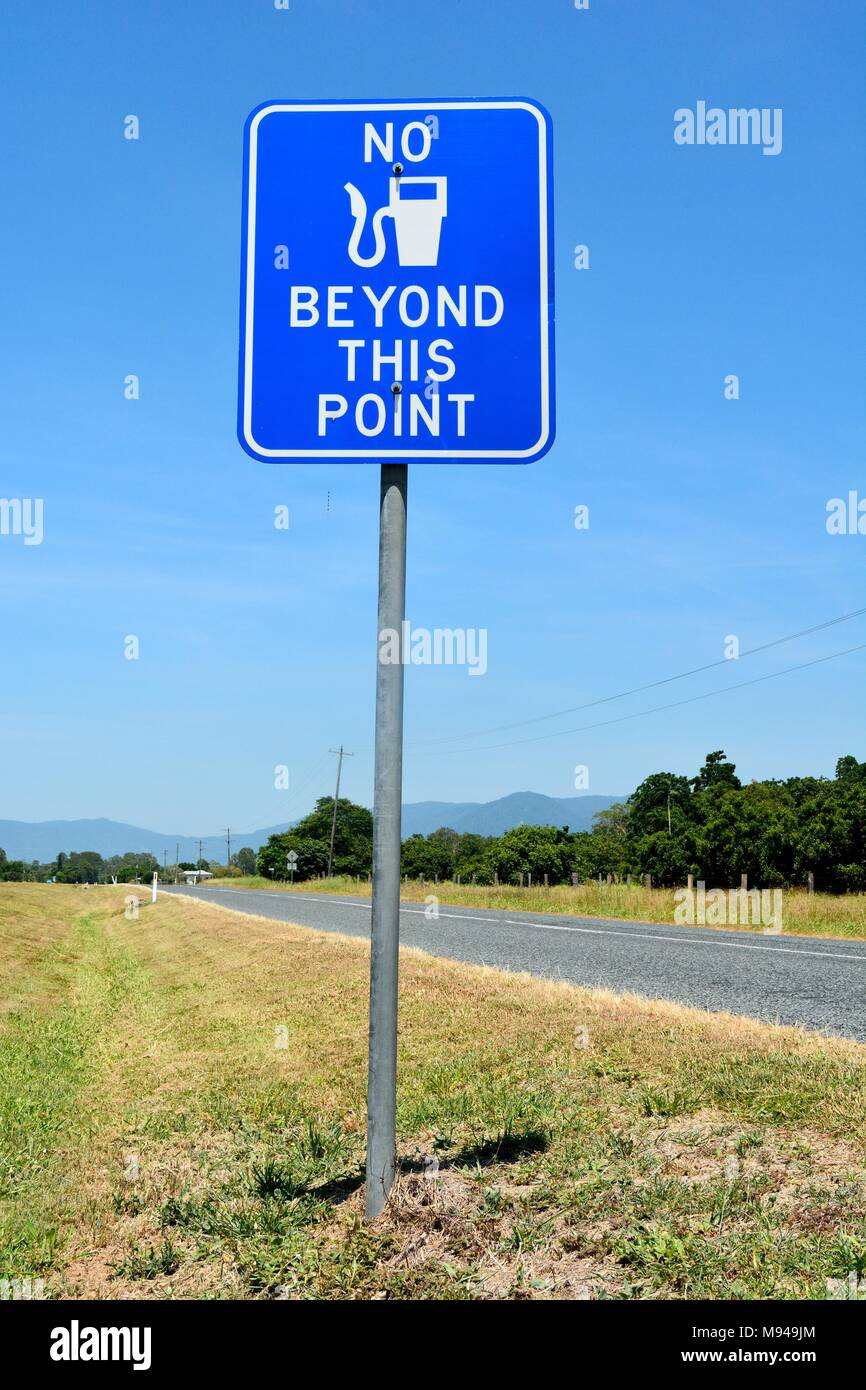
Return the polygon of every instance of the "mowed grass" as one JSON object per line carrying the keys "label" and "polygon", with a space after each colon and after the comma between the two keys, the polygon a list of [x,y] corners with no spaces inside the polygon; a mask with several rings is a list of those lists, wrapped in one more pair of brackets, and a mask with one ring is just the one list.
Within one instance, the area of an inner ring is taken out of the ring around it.
{"label": "mowed grass", "polygon": [[38,980],[43,991],[49,984],[48,962],[57,956],[58,948],[72,925],[67,903],[36,890],[26,894],[5,891],[5,885],[0,885],[0,1018],[7,1009],[20,1004],[21,991]]}
{"label": "mowed grass", "polygon": [[235,913],[200,900],[167,896],[127,921],[123,889],[1,885],[0,916],[7,950],[19,961],[18,1002],[0,1022],[0,1278],[45,1278],[47,1296],[115,1298],[825,1298],[828,1281],[866,1270],[866,1047],[792,1030],[434,959],[412,951],[402,953],[398,1131],[401,1173],[394,1199],[379,1221],[363,1222],[362,1189],[369,950],[363,942]]}
{"label": "mowed grass", "polygon": [[[401,887],[401,897],[409,901],[423,901],[428,894],[435,894],[443,903],[500,910],[595,917],[675,924],[675,889],[647,889],[641,884],[600,884],[594,881],[577,886],[523,887],[512,885],[485,886],[443,881],[436,883],[405,879]],[[832,895],[785,888],[782,892],[782,934],[866,939],[866,894]],[[313,892],[370,895],[371,887],[369,880],[343,876],[305,881],[296,887],[257,877],[229,877],[214,881],[219,886],[306,893]],[[752,907],[750,923],[718,923],[726,929],[762,931],[762,925],[753,921],[755,911]],[[768,900],[768,913],[775,911],[773,897]]]}

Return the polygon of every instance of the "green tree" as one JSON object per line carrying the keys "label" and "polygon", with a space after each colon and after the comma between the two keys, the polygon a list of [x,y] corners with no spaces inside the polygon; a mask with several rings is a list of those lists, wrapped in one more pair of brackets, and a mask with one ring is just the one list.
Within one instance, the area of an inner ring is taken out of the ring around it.
{"label": "green tree", "polygon": [[[370,810],[341,797],[337,803],[333,870],[339,874],[367,874],[372,866],[373,817]],[[327,851],[330,839],[334,802],[333,797],[324,797],[317,800],[314,810],[295,825],[292,833],[323,845],[326,853],[325,868],[327,867]]]}
{"label": "green tree", "polygon": [[831,782],[821,779],[807,778],[793,780],[787,784],[796,805],[796,828],[793,861],[793,881],[803,883],[811,870],[819,887],[829,891],[863,891],[866,886],[866,787],[857,774],[844,769],[842,779]]}
{"label": "green tree", "polygon": [[741,784],[735,773],[735,764],[726,760],[726,756],[723,750],[717,750],[708,754],[704,765],[698,774],[692,781],[692,787],[696,793],[719,788],[739,788]]}
{"label": "green tree", "polygon": [[25,865],[23,861],[9,860],[4,850],[0,849],[0,881],[23,881],[27,875]]}
{"label": "green tree", "polygon": [[851,755],[847,755],[837,760],[835,771],[837,781],[849,783],[866,783],[866,762],[860,762]]}
{"label": "green tree", "polygon": [[454,848],[445,838],[415,834],[402,843],[401,864],[402,873],[408,877],[430,880],[452,878],[454,870]]}
{"label": "green tree", "polygon": [[247,876],[255,875],[256,871],[256,855],[252,848],[248,847],[242,847],[233,857],[233,861],[243,874]]}
{"label": "green tree", "polygon": [[700,875],[706,882],[719,887],[738,887],[743,873],[748,875],[750,885],[774,887],[790,881],[794,860],[796,821],[782,788],[772,783],[751,783],[747,788],[727,786],[702,798],[702,817],[696,838],[696,854]]}
{"label": "green tree", "polygon": [[692,796],[689,779],[670,772],[650,774],[637,788],[628,801],[628,835],[634,844],[649,835],[664,831],[682,831],[692,818]]}
{"label": "green tree", "polygon": [[629,799],[626,826],[626,847],[622,857],[623,867],[639,874],[651,874],[655,883],[668,887],[683,882],[694,863],[696,805],[689,780],[678,774],[664,772],[652,774],[641,783]]}
{"label": "green tree", "polygon": [[459,833],[454,852],[454,871],[462,876],[469,875],[473,872],[478,872],[485,852],[492,842],[493,837],[487,837],[469,832]]}
{"label": "green tree", "polygon": [[473,876],[480,882],[492,882],[492,869],[485,856],[485,851],[495,843],[494,839],[476,834],[459,832],[449,827],[441,827],[426,836],[418,834],[409,837],[403,842],[401,864],[404,875],[410,878],[452,880],[459,876],[466,881]]}
{"label": "green tree", "polygon": [[575,847],[574,870],[581,878],[595,877],[599,874],[620,877],[629,869],[631,862],[630,810],[627,803],[617,803],[596,813],[593,818],[593,826],[586,839],[577,841]]}
{"label": "green tree", "polygon": [[283,881],[290,877],[287,857],[290,850],[294,850],[297,855],[294,877],[295,881],[301,881],[319,876],[327,870],[328,854],[328,844],[293,830],[270,836],[267,844],[260,849],[256,861],[256,870],[261,876]]}
{"label": "green tree", "polygon": [[144,882],[151,880],[154,871],[158,871],[159,867],[156,859],[152,854],[128,852],[120,856],[113,856],[104,866],[106,874],[117,877],[119,882],[135,882],[138,877]]}
{"label": "green tree", "polygon": [[97,883],[105,867],[101,854],[90,851],[74,851],[67,856],[63,856],[63,863],[59,866],[55,876],[58,882],[67,883]]}
{"label": "green tree", "polygon": [[484,857],[502,882],[516,881],[520,873],[531,874],[534,883],[541,882],[546,872],[550,883],[559,883],[569,876],[574,847],[573,838],[566,827],[559,829],[549,826],[520,825],[507,831],[489,847]]}

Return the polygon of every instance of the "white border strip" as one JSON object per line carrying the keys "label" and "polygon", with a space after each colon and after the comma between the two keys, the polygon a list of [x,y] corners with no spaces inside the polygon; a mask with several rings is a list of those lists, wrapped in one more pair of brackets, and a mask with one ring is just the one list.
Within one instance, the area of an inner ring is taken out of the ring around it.
{"label": "white border strip", "polygon": [[[257,112],[250,125],[248,196],[243,428],[245,440],[251,449],[263,458],[324,459],[354,458],[379,460],[391,458],[440,459],[475,458],[510,459],[533,458],[549,438],[549,344],[547,218],[547,132],[543,112],[527,102],[480,102],[272,104]],[[542,431],[537,443],[527,450],[447,450],[395,449],[345,450],[329,448],[318,450],[284,450],[268,449],[256,443],[252,433],[253,331],[257,145],[258,127],[264,117],[275,112],[348,112],[470,110],[513,110],[531,111],[539,126],[539,176],[541,391]]]}

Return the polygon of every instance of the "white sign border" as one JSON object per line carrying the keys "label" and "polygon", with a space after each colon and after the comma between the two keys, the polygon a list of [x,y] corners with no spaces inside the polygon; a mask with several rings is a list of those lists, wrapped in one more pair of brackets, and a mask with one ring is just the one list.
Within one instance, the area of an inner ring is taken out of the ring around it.
{"label": "white sign border", "polygon": [[[320,460],[359,459],[373,461],[390,460],[524,459],[528,461],[539,457],[550,442],[550,332],[548,294],[548,237],[547,128],[544,111],[528,101],[439,101],[434,102],[318,103],[269,103],[257,110],[250,120],[247,195],[243,395],[243,428],[246,447],[256,457],[264,461],[271,459]],[[252,436],[252,388],[257,138],[258,127],[266,116],[275,112],[373,112],[463,110],[513,110],[527,110],[535,117],[539,128],[539,235],[541,335],[541,436],[531,448],[524,450],[337,449],[275,450],[260,446]]]}

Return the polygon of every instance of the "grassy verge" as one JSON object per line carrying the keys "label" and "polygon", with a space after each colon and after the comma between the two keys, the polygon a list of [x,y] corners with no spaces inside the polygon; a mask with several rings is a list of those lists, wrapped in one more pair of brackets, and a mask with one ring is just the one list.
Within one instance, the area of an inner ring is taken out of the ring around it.
{"label": "grassy verge", "polygon": [[37,1277],[53,1266],[64,1228],[85,1209],[89,1194],[82,1183],[81,1154],[92,1146],[96,1162],[100,1140],[110,1123],[109,1103],[102,1085],[107,1062],[114,1049],[116,1016],[140,972],[132,956],[113,950],[106,939],[100,910],[81,911],[84,902],[95,905],[96,892],[83,899],[81,890],[29,887],[27,891],[3,885],[0,895],[9,995],[0,1038],[0,1278]]}
{"label": "grassy verge", "polygon": [[[490,909],[594,917],[674,924],[675,889],[647,889],[641,885],[610,884],[593,882],[577,886],[523,887],[512,885],[484,886],[441,881],[436,883],[405,880],[400,895],[407,901],[423,901],[429,893],[435,893],[443,903]],[[782,892],[783,934],[866,939],[866,894],[830,895],[785,888]],[[306,893],[314,892],[370,895],[369,881],[343,876],[302,882],[296,888],[259,877],[229,877],[214,881],[219,886]],[[759,926],[731,924],[730,930],[762,930]]]}
{"label": "grassy verge", "polygon": [[48,984],[51,971],[49,963],[56,964],[62,956],[62,941],[70,929],[70,917],[66,904],[36,886],[26,895],[6,890],[5,885],[0,885],[0,1017],[9,1009],[20,1003],[21,991],[40,978],[43,990]]}
{"label": "grassy verge", "polygon": [[[394,1201],[376,1224],[361,1220],[368,951],[366,944],[167,895],[132,922],[123,917],[123,890],[2,885],[0,903],[21,924],[19,945],[31,984],[0,1024],[0,1216],[6,1277],[44,1276],[48,1294],[78,1297],[275,1298],[824,1298],[827,1280],[866,1269],[866,1049],[855,1043],[438,960],[410,950],[402,953],[399,1127],[401,1175]],[[53,959],[29,957],[34,904],[71,922]]]}

